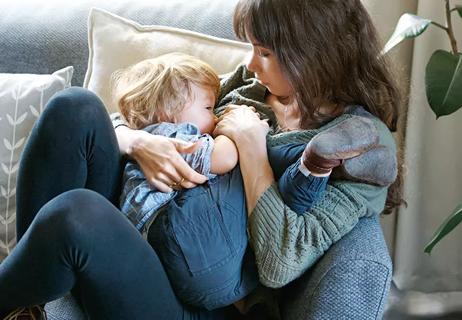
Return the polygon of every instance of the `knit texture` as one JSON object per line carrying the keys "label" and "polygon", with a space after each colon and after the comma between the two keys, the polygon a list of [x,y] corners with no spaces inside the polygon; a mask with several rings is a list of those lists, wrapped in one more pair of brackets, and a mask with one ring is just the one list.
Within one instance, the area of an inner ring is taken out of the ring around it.
{"label": "knit texture", "polygon": [[[343,180],[331,180],[328,184],[325,194],[308,212],[300,215],[291,210],[284,203],[276,183],[272,185],[262,194],[249,218],[249,226],[250,242],[254,250],[261,283],[269,287],[277,288],[285,285],[300,276],[320,258],[329,247],[351,231],[361,217],[377,215],[383,211],[387,194],[387,188]],[[354,116],[355,110],[363,108],[359,107],[348,108],[347,112],[321,127],[313,130],[294,131],[275,134],[277,131],[275,118],[269,107],[263,103],[264,99],[265,89],[251,78],[252,74],[241,66],[228,78],[222,81],[222,91],[217,111],[221,112],[227,103],[242,103],[253,106],[261,114],[261,118],[268,118],[272,130],[267,139],[268,147],[297,142],[307,143],[318,133]],[[373,118],[379,134],[379,144],[389,146],[392,150],[396,150],[391,134],[385,125],[377,118]]]}

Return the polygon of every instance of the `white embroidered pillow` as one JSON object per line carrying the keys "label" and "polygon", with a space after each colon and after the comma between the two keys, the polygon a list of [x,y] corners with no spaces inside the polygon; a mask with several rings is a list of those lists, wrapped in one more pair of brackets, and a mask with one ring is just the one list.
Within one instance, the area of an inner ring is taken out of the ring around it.
{"label": "white embroidered pillow", "polygon": [[16,179],[20,156],[33,126],[49,99],[57,92],[70,86],[74,67],[67,67],[48,75],[20,74],[0,74],[0,262],[8,255],[15,245],[16,241]]}

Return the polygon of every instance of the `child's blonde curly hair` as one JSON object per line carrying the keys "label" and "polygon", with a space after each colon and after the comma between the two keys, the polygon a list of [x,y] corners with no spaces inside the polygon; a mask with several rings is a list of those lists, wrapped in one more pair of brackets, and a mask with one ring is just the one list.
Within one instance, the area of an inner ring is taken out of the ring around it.
{"label": "child's blonde curly hair", "polygon": [[175,116],[182,111],[191,96],[191,84],[212,89],[215,95],[215,101],[219,96],[220,84],[218,76],[211,66],[196,57],[180,53],[169,53],[156,58],[144,60],[127,68],[115,71],[111,76],[113,99],[131,129],[140,129],[154,123],[163,122],[174,122]]}

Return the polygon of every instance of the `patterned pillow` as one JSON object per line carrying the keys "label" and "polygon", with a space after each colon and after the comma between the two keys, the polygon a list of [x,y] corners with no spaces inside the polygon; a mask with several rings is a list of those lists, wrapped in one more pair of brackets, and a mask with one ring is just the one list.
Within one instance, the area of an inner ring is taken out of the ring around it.
{"label": "patterned pillow", "polygon": [[74,67],[66,67],[50,75],[18,74],[0,74],[0,262],[12,251],[16,241],[16,177],[19,165],[20,156],[32,128],[39,115],[52,95],[61,90],[70,86]]}

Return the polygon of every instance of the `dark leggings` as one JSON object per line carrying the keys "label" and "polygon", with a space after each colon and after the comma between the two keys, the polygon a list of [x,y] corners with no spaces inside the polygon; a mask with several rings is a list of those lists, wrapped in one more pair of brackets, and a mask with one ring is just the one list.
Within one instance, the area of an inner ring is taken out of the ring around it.
{"label": "dark leggings", "polygon": [[40,304],[56,299],[71,291],[91,319],[237,319],[233,307],[216,310],[212,312],[184,307],[176,298],[156,253],[140,234],[113,204],[118,202],[121,164],[116,137],[109,118],[101,101],[93,93],[81,88],[70,88],[54,96],[50,101],[33,130],[22,157],[17,186],[17,218],[18,244],[11,254],[0,265],[0,316],[17,307]]}

